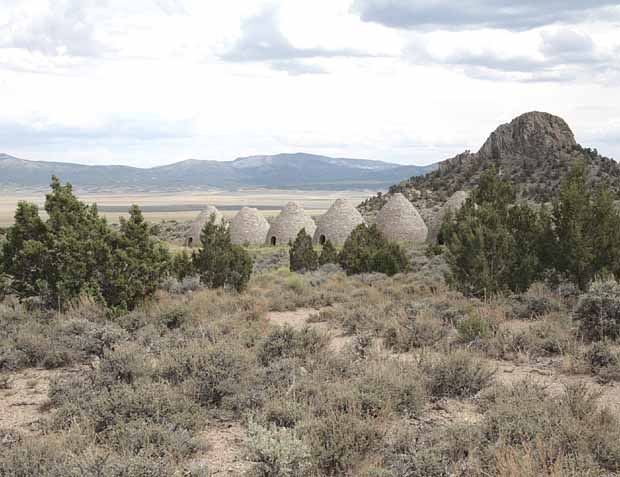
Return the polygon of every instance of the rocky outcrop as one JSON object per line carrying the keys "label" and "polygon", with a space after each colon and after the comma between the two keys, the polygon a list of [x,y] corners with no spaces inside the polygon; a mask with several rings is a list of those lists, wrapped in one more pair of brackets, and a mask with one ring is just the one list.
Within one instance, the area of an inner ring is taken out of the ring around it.
{"label": "rocky outcrop", "polygon": [[493,131],[477,153],[466,151],[440,163],[438,170],[420,177],[413,177],[391,187],[388,194],[371,198],[364,202],[359,209],[368,221],[381,208],[390,195],[401,192],[418,208],[425,218],[434,215],[452,194],[460,190],[467,191],[476,187],[483,172],[494,167],[502,177],[512,183],[519,199],[541,203],[550,201],[557,197],[561,184],[568,175],[575,161],[583,161],[590,167],[591,183],[608,183],[612,192],[620,196],[620,165],[612,159],[600,155],[597,150],[582,147],[576,141],[573,133],[568,124],[561,118],[548,113],[534,111],[523,114]]}
{"label": "rocky outcrop", "polygon": [[478,152],[482,156],[492,158],[499,158],[505,155],[509,155],[529,157],[536,157],[557,149],[570,148],[577,145],[573,133],[568,125],[562,118],[543,112],[530,112],[517,117],[509,123],[500,126],[492,133]]}

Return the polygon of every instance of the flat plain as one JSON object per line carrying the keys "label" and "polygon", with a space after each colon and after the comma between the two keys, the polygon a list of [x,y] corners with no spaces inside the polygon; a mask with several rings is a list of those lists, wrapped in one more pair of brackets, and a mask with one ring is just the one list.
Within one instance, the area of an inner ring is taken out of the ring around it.
{"label": "flat plain", "polygon": [[[207,205],[214,205],[226,216],[232,216],[244,206],[258,208],[264,216],[276,215],[288,201],[296,201],[302,204],[309,215],[321,215],[337,198],[346,198],[356,205],[367,197],[373,195],[376,191],[307,191],[254,189],[237,191],[171,192],[159,192],[113,193],[83,192],[77,191],[78,198],[88,203],[96,203],[101,213],[106,216],[111,223],[117,223],[120,216],[126,216],[129,205],[136,204],[140,206],[147,220],[155,223],[167,220],[190,221]],[[8,226],[12,224],[16,206],[19,201],[27,201],[37,204],[42,210],[46,191],[11,191],[7,193],[0,191],[0,226]]]}

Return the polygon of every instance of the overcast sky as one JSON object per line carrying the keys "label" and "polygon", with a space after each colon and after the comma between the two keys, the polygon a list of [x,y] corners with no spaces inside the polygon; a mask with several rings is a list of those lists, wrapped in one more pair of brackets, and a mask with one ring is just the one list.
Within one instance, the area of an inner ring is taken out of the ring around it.
{"label": "overcast sky", "polygon": [[124,164],[145,167],[191,158],[225,160],[248,155],[299,151],[345,157],[377,159],[412,164],[428,164],[468,149],[477,150],[493,128],[526,111],[543,110],[565,118],[580,142],[620,161],[620,10],[619,1],[587,0],[272,0],[0,0],[0,151],[28,159],[69,161],[92,164]]}

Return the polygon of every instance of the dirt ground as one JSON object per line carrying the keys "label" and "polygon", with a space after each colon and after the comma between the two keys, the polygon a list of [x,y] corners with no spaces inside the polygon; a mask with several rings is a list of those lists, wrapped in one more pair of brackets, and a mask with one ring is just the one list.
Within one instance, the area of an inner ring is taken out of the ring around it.
{"label": "dirt ground", "polygon": [[245,450],[243,446],[245,431],[239,423],[231,421],[232,422],[214,422],[209,424],[207,429],[199,436],[204,445],[205,449],[200,456],[192,460],[188,466],[188,470],[207,472],[207,475],[229,477],[242,475],[251,469],[252,463],[245,458]]}
{"label": "dirt ground", "polygon": [[266,315],[267,320],[274,324],[282,326],[287,325],[295,329],[301,329],[307,326],[327,334],[330,338],[330,348],[334,351],[338,352],[345,348],[352,341],[352,337],[344,335],[343,331],[338,328],[330,327],[328,323],[322,322],[308,322],[309,318],[319,314],[321,310],[302,308],[295,311],[275,312],[271,312]]}
{"label": "dirt ground", "polygon": [[44,407],[48,400],[49,385],[52,379],[65,375],[81,371],[81,368],[69,368],[60,370],[30,369],[14,373],[3,374],[3,385],[0,391],[0,428],[13,429],[27,435],[39,433],[39,421],[48,414]]}

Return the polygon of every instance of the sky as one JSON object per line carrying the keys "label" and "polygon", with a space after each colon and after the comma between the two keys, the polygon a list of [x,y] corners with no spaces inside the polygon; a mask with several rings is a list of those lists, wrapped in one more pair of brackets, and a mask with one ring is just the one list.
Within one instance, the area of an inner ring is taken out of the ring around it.
{"label": "sky", "polygon": [[286,152],[304,152],[341,157],[374,159],[409,164],[430,164],[466,150],[476,151],[496,126],[530,110],[546,111],[565,118],[581,144],[620,161],[620,2],[601,0],[287,0],[130,0],[0,0],[0,152],[28,159],[150,167],[187,159],[230,160],[238,157]]}

